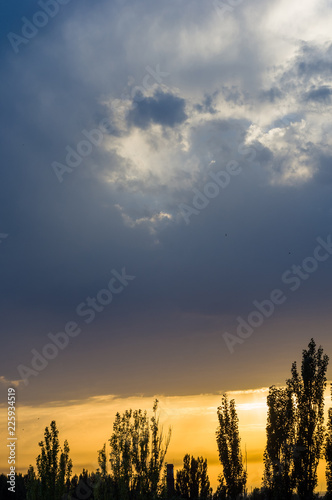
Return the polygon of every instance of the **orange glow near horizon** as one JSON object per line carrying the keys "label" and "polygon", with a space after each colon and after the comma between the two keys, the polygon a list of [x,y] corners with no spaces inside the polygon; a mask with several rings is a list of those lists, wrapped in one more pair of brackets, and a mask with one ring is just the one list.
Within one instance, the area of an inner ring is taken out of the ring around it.
{"label": "orange glow near horizon", "polygon": [[[117,411],[121,413],[127,409],[147,409],[150,415],[154,398],[140,397],[121,398],[105,395],[82,400],[59,402],[40,407],[22,406],[18,407],[17,420],[18,429],[17,468],[18,472],[25,473],[30,464],[34,465],[39,451],[38,442],[42,440],[45,427],[49,425],[52,420],[56,420],[61,446],[66,438],[70,447],[70,455],[74,465],[73,472],[79,474],[84,467],[91,472],[97,469],[97,452],[106,441],[108,450],[108,440],[111,436],[114,417]],[[170,425],[172,429],[172,437],[166,458],[168,462],[174,464],[175,470],[181,468],[184,455],[188,453],[195,456],[202,456],[208,460],[208,469],[212,487],[216,488],[218,475],[223,471],[219,462],[215,434],[218,425],[216,412],[221,399],[221,395],[202,395],[163,397],[158,395],[160,421],[165,433]],[[243,455],[247,452],[248,490],[254,487],[260,487],[263,470],[263,453],[265,444],[266,404],[267,388],[253,390],[229,392],[229,398],[234,398],[236,402]],[[0,470],[6,474],[8,470],[6,450],[4,445],[0,451]],[[319,472],[319,490],[325,487],[324,467],[322,463]],[[0,430],[6,435],[5,418],[2,417]],[[331,401],[326,401],[328,407]]]}

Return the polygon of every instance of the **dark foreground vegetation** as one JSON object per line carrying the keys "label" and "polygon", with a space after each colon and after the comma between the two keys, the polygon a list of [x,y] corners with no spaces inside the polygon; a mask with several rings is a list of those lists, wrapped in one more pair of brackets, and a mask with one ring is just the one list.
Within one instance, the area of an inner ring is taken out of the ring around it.
{"label": "dark foreground vegetation", "polygon": [[311,500],[317,497],[317,467],[321,458],[325,456],[327,490],[325,498],[332,499],[332,408],[328,409],[328,425],[324,426],[324,393],[327,381],[326,376],[328,358],[312,339],[302,354],[302,362],[300,371],[294,361],[290,377],[283,388],[270,387],[267,399],[268,410],[266,431],[267,437],[264,459],[264,475],[261,488],[247,494],[247,471],[242,455],[235,402],[224,395],[217,411],[218,424],[216,438],[221,468],[218,489],[213,493],[208,476],[207,460],[202,457],[184,456],[182,468],[173,475],[173,465],[166,463],[166,455],[172,431],[164,435],[160,427],[158,415],[158,400],[154,403],[152,417],[148,417],[147,412],[140,410],[127,410],[122,415],[116,414],[110,441],[110,454],[106,453],[106,443],[98,452],[98,470],[90,473],[84,469],[79,476],[72,474],[72,462],[69,456],[70,449],[66,440],[61,448],[55,420],[46,428],[35,467],[31,465],[25,475],[16,475],[15,493],[8,491],[7,475],[0,475],[0,498],[23,500],[157,500],[161,499],[220,500],[258,499],[275,500]]}

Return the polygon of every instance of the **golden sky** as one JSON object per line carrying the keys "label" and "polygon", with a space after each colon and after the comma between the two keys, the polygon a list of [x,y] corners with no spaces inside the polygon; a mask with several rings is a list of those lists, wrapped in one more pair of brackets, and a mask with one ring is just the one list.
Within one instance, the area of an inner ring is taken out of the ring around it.
{"label": "golden sky", "polygon": [[[154,398],[140,397],[119,398],[111,395],[104,395],[82,400],[65,401],[37,407],[27,406],[19,406],[17,414],[18,459],[17,464],[19,472],[25,472],[30,464],[35,464],[35,459],[39,452],[38,442],[42,439],[45,426],[49,425],[52,419],[56,419],[61,443],[67,438],[70,446],[70,454],[74,464],[74,472],[80,473],[84,467],[91,471],[97,468],[97,450],[101,448],[111,435],[114,416],[117,411],[122,412],[126,409],[146,409],[151,412]],[[215,435],[217,424],[216,410],[222,396],[214,394],[169,397],[157,396],[159,400],[160,420],[166,430],[168,426],[172,426],[172,436],[166,460],[179,468],[186,453],[207,458],[212,486],[216,487],[218,474],[222,471],[219,463]],[[246,446],[248,462],[248,488],[260,486],[263,469],[263,451],[265,444],[266,405],[267,387],[253,390],[228,392],[229,397],[236,400],[243,454]],[[0,452],[0,470],[7,473],[6,447],[2,445]],[[319,474],[319,488],[325,487],[324,464],[322,464]],[[1,434],[6,436],[5,416],[1,421]],[[330,403],[329,395],[326,400],[327,408]],[[0,412],[6,413],[3,407]]]}

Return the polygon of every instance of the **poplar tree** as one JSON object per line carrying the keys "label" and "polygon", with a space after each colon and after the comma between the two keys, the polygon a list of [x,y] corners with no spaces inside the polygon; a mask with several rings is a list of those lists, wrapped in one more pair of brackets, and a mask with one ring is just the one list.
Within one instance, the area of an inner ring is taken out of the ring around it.
{"label": "poplar tree", "polygon": [[107,465],[106,442],[98,452],[98,462],[99,468],[94,476],[93,487],[93,496],[94,500],[113,500],[114,496],[115,486],[114,482],[107,472]]}
{"label": "poplar tree", "polygon": [[135,499],[156,498],[161,487],[161,474],[170,439],[170,430],[165,438],[159,423],[159,418],[157,414],[158,401],[155,400],[152,417],[149,419],[146,411],[138,410],[126,410],[122,416],[117,412],[113,428],[113,433],[109,441],[111,450],[110,455],[110,463],[112,479],[117,486],[119,499],[125,500],[134,495]]}
{"label": "poplar tree", "polygon": [[[325,474],[326,476],[327,490],[327,494],[325,498],[332,499],[332,406],[328,410],[328,417],[327,428],[326,439],[325,450],[326,470]],[[332,384],[331,386],[331,395],[332,393]]]}
{"label": "poplar tree", "polygon": [[223,467],[223,475],[219,478],[221,490],[223,487],[223,480],[224,478],[227,497],[233,500],[237,499],[245,494],[247,475],[246,471],[244,470],[241,450],[240,447],[240,439],[238,427],[238,419],[235,406],[235,400],[228,401],[228,397],[224,394],[222,398],[221,406],[218,407],[217,413],[219,422],[219,426],[216,433],[220,461]]}
{"label": "poplar tree", "polygon": [[106,448],[106,444],[105,442],[102,449],[98,450],[98,464],[100,468],[100,474],[102,478],[105,478],[107,475],[107,465]]}
{"label": "poplar tree", "polygon": [[207,472],[207,460],[200,456],[196,459],[188,454],[185,454],[183,461],[183,468],[177,472],[176,481],[176,491],[183,499],[198,500],[206,500],[211,498],[212,489],[211,488],[209,478]]}
{"label": "poplar tree", "polygon": [[317,349],[315,341],[312,338],[307,349],[303,350],[302,359],[301,372],[299,373],[297,367],[296,362],[293,363],[291,372],[293,376],[287,381],[287,385],[293,396],[295,407],[295,447],[293,453],[293,477],[296,484],[298,494],[301,500],[310,500],[314,498],[314,490],[318,483],[317,472],[318,464],[322,455],[325,431],[324,424],[324,393],[326,386],[326,372],[329,360],[327,355],[323,355],[323,350],[321,346]]}
{"label": "poplar tree", "polygon": [[27,472],[26,479],[26,499],[29,500],[38,500],[39,495],[40,483],[36,477],[35,471],[34,470],[34,466],[30,465]]}
{"label": "poplar tree", "polygon": [[292,493],[294,486],[292,477],[293,463],[293,455],[295,432],[295,410],[292,398],[292,392],[287,388],[277,388],[273,385],[269,390],[267,401],[268,410],[266,431],[267,437],[267,442],[264,454],[264,485],[271,493],[273,499],[280,500],[287,500],[292,498]]}
{"label": "poplar tree", "polygon": [[41,451],[37,458],[36,462],[41,491],[41,497],[50,500],[58,500],[66,491],[66,484],[70,479],[72,468],[72,461],[69,457],[69,445],[65,439],[62,451],[58,436],[59,432],[56,426],[56,422],[52,421],[50,425],[50,429],[46,426],[44,434],[44,440],[39,443]]}

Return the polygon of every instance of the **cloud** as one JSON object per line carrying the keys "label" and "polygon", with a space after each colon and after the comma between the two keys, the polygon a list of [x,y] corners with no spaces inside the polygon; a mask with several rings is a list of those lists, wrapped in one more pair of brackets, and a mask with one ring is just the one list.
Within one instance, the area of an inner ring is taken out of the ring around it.
{"label": "cloud", "polygon": [[227,394],[234,396],[240,395],[244,395],[261,394],[266,395],[269,389],[268,387],[264,387],[262,388],[254,389],[234,391],[229,391]]}
{"label": "cloud", "polygon": [[262,90],[260,93],[260,97],[263,101],[265,100],[270,102],[273,103],[282,97],[282,93],[279,88],[273,87],[268,90]]}
{"label": "cloud", "polygon": [[[147,216],[134,219],[125,213],[120,205],[115,205],[115,208],[117,208],[121,214],[123,220],[126,226],[131,227],[129,228],[134,228],[141,225],[145,225],[148,227],[150,234],[156,234],[158,229],[160,229],[160,223],[174,219],[170,213],[160,212],[150,216]],[[159,243],[159,241],[155,239],[155,243]]]}
{"label": "cloud", "polygon": [[314,88],[308,92],[307,93],[305,97],[307,101],[316,101],[324,103],[326,103],[330,102],[330,98],[332,93],[332,88],[326,85],[324,85],[318,88]]}
{"label": "cloud", "polygon": [[207,113],[214,114],[218,111],[214,108],[213,103],[217,94],[218,94],[218,91],[215,91],[212,95],[206,94],[201,104],[197,104],[195,105],[195,109],[201,113]]}
{"label": "cloud", "polygon": [[4,376],[0,376],[0,383],[8,387],[8,386],[13,387],[19,387],[20,384],[23,384],[23,380],[9,380]]}
{"label": "cloud", "polygon": [[173,127],[184,122],[186,120],[187,116],[185,112],[185,100],[171,94],[160,91],[156,91],[152,97],[142,97],[139,101],[134,103],[134,107],[129,112],[127,116],[127,122],[129,126],[135,126],[142,129],[146,129],[153,123],[168,127]]}

